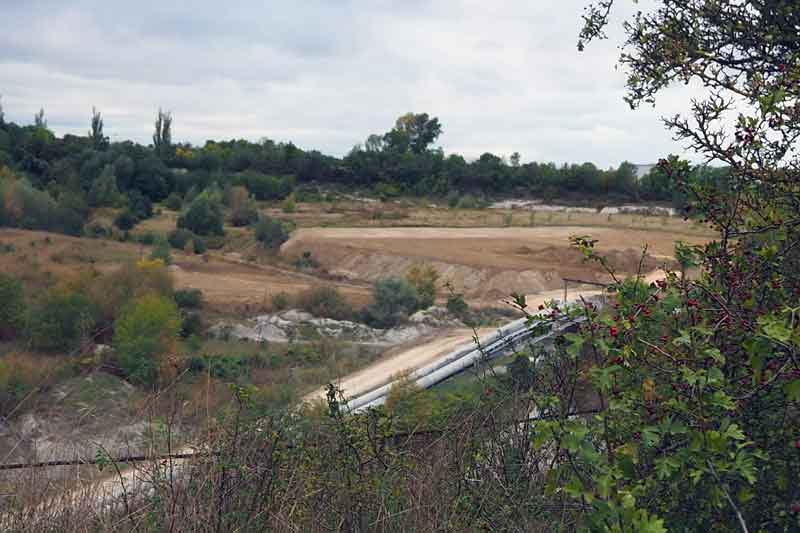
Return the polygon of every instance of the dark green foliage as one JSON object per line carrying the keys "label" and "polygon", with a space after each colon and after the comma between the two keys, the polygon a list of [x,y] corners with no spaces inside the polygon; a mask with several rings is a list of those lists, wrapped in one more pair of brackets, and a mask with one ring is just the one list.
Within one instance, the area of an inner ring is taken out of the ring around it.
{"label": "dark green foliage", "polygon": [[299,269],[314,269],[319,267],[319,263],[313,256],[311,252],[306,250],[302,254],[299,258],[294,261],[294,266]]}
{"label": "dark green foliage", "polygon": [[0,178],[0,226],[20,227],[26,229],[52,231],[76,236],[82,233],[83,225],[88,208],[81,198],[74,194],[65,192],[61,194],[59,201],[55,201],[49,193],[32,187],[29,182],[21,179],[9,180]]}
{"label": "dark green foliage", "polygon": [[184,228],[189,230],[198,235],[204,236],[213,235],[223,235],[223,210],[221,202],[216,196],[208,192],[204,192],[199,195],[193,200],[184,214],[179,217],[177,222],[178,228]]}
{"label": "dark green foliage", "polygon": [[469,309],[468,305],[464,299],[462,294],[453,294],[448,297],[446,305],[447,310],[452,314],[456,316],[461,317],[465,316]]}
{"label": "dark green foliage", "polygon": [[205,239],[195,236],[193,239],[193,253],[200,255],[206,253],[206,246]]}
{"label": "dark green foliage", "polygon": [[255,207],[249,204],[245,204],[232,211],[230,219],[231,224],[236,227],[240,227],[249,226],[256,223],[259,219],[259,212]]}
{"label": "dark green foliage", "polygon": [[182,205],[182,201],[181,197],[178,193],[174,192],[169,195],[165,201],[165,205],[169,210],[177,211],[181,209]]}
{"label": "dark green foliage", "polygon": [[243,175],[240,180],[248,190],[256,199],[261,201],[268,200],[279,200],[283,199],[289,195],[293,189],[294,185],[294,178],[291,176],[279,176],[267,175],[249,172]]}
{"label": "dark green foliage", "polygon": [[198,289],[181,289],[174,292],[174,299],[179,308],[186,309],[198,309],[202,307],[204,302],[202,291]]}
{"label": "dark green foliage", "polygon": [[192,337],[197,337],[205,331],[205,325],[200,314],[196,312],[183,313],[183,315],[180,336],[185,339]]}
{"label": "dark green foliage", "polygon": [[81,340],[87,338],[94,328],[98,315],[98,308],[85,296],[69,292],[51,291],[38,304],[34,305],[29,316],[28,325],[31,344],[38,349],[55,352],[60,351],[66,352],[77,348]]}
{"label": "dark green foliage", "polygon": [[387,278],[379,280],[375,283],[373,296],[374,301],[365,311],[365,319],[368,323],[377,327],[390,327],[400,322],[419,309],[419,296],[414,286],[405,280],[397,278]]}
{"label": "dark green foliage", "polygon": [[128,208],[135,217],[139,220],[143,220],[152,217],[153,214],[152,203],[151,199],[136,190],[127,192]]}
{"label": "dark green foliage", "polygon": [[117,186],[116,177],[113,172],[113,168],[110,164],[106,165],[99,177],[93,182],[87,197],[89,204],[94,207],[103,206],[110,206],[119,201],[119,191]]}
{"label": "dark green foliage", "polygon": [[123,231],[127,231],[131,229],[135,226],[138,221],[137,217],[130,210],[126,208],[117,214],[113,222],[116,227]]}
{"label": "dark green foliage", "polygon": [[155,239],[152,250],[150,255],[150,259],[154,259],[161,260],[166,265],[172,265],[171,247],[169,242],[164,235],[159,234]]}
{"label": "dark green foliage", "polygon": [[263,216],[256,225],[255,230],[255,238],[266,247],[273,250],[279,248],[282,244],[288,240],[289,236],[287,231],[281,222],[266,216]]}
{"label": "dark green foliage", "polygon": [[335,287],[327,286],[318,286],[307,290],[301,293],[297,296],[296,303],[299,308],[317,317],[329,318],[337,320],[348,320],[352,318],[354,314],[352,307]]}
{"label": "dark green foliage", "polygon": [[288,309],[290,305],[290,299],[288,294],[284,292],[280,292],[275,294],[271,298],[271,303],[273,310],[278,311],[282,311]]}
{"label": "dark green foliage", "polygon": [[0,272],[0,339],[8,339],[17,337],[20,333],[25,323],[26,303],[24,291],[22,283],[15,277]]}
{"label": "dark green foliage", "polygon": [[181,228],[177,228],[170,232],[167,237],[169,243],[174,249],[184,250],[186,246],[194,237],[191,231]]}

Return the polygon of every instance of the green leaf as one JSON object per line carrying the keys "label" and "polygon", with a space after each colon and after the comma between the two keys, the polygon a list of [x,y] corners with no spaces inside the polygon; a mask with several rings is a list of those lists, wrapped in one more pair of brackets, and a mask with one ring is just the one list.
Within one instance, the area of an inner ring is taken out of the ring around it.
{"label": "green leaf", "polygon": [[793,332],[788,328],[784,320],[774,316],[769,315],[758,318],[758,323],[762,328],[764,336],[786,344],[791,338]]}
{"label": "green leaf", "polygon": [[800,379],[786,383],[783,387],[785,394],[790,401],[800,401]]}

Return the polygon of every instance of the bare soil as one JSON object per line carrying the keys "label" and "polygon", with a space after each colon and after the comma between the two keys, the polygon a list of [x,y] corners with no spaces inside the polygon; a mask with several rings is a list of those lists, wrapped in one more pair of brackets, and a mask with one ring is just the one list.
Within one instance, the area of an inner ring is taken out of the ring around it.
{"label": "bare soil", "polygon": [[[586,228],[578,226],[561,227],[503,228],[300,228],[280,250],[286,258],[296,257],[308,250],[330,274],[359,282],[370,282],[386,276],[402,276],[415,263],[427,263],[437,268],[443,282],[449,282],[457,292],[463,292],[472,304],[493,305],[513,292],[530,294],[556,290],[563,285],[562,277],[592,281],[608,281],[608,276],[599,264],[585,261],[581,253],[569,245],[569,236],[588,234],[599,240],[596,250],[606,256],[615,270],[621,274],[635,274],[641,266],[643,272],[648,272],[665,265],[670,266],[675,240],[680,239],[693,243],[702,243],[706,238],[695,235],[680,235],[670,232],[621,228]],[[644,245],[648,246],[646,256],[642,256]]]}

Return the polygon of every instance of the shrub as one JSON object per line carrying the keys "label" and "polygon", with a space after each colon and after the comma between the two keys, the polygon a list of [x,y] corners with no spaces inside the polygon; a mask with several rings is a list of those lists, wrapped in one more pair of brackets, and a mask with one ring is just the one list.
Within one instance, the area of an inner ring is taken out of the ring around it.
{"label": "shrub", "polygon": [[150,260],[161,260],[166,265],[170,265],[172,262],[171,249],[169,241],[162,234],[156,237],[150,256]]}
{"label": "shrub", "polygon": [[294,266],[299,269],[311,269],[319,267],[319,263],[312,255],[310,251],[303,251],[302,256],[294,261]]}
{"label": "shrub", "polygon": [[458,206],[460,199],[460,194],[456,190],[452,190],[447,193],[446,199],[448,207],[452,208],[456,208]]}
{"label": "shrub", "polygon": [[16,278],[8,274],[0,273],[0,339],[6,339],[16,337],[24,324],[26,308],[25,296],[22,283]]}
{"label": "shrub", "polygon": [[135,226],[138,220],[131,210],[127,208],[118,213],[113,222],[116,227],[123,231],[127,231],[131,229]]}
{"label": "shrub", "polygon": [[175,291],[174,299],[178,307],[181,308],[197,309],[202,307],[204,302],[202,291],[198,289],[182,289]]}
{"label": "shrub", "polygon": [[257,222],[259,218],[258,210],[252,204],[243,204],[232,211],[230,219],[231,224],[236,227],[242,227],[249,226]]}
{"label": "shrub", "polygon": [[190,313],[185,313],[183,316],[182,325],[180,333],[180,336],[185,339],[192,337],[196,338],[204,332],[205,325],[200,314],[195,312]]}
{"label": "shrub", "polygon": [[271,302],[272,306],[275,311],[280,311],[288,309],[290,304],[290,300],[288,294],[284,292],[280,292],[275,294],[271,298]]}
{"label": "shrub", "polygon": [[97,306],[84,295],[58,290],[51,290],[38,305],[34,307],[28,320],[31,344],[38,349],[49,351],[69,351],[77,348],[82,340],[86,338],[94,328],[99,315]]}
{"label": "shrub", "polygon": [[296,210],[296,204],[295,195],[292,193],[287,196],[284,200],[282,204],[282,211],[285,213],[294,213]]}
{"label": "shrub", "polygon": [[469,195],[465,195],[458,200],[457,207],[464,209],[477,209],[480,205],[477,199],[473,196]]}
{"label": "shrub", "polygon": [[197,237],[193,238],[193,250],[195,254],[200,255],[205,254],[207,247],[204,239]]}
{"label": "shrub", "polygon": [[289,236],[287,231],[280,221],[265,216],[257,223],[255,230],[255,235],[257,240],[262,243],[265,247],[273,250],[279,248],[282,244],[288,240]]}
{"label": "shrub", "polygon": [[87,237],[92,238],[99,238],[108,237],[112,235],[112,231],[110,227],[107,227],[102,224],[98,222],[94,222],[84,228],[84,233]]}
{"label": "shrub", "polygon": [[459,317],[463,317],[469,310],[468,305],[464,299],[462,294],[454,294],[449,296],[447,302],[446,307],[449,312],[454,315]]}
{"label": "shrub", "polygon": [[163,262],[159,260],[143,260],[136,263],[126,263],[116,270],[89,283],[82,291],[97,305],[101,312],[103,320],[109,323],[113,321],[121,309],[134,299],[143,295],[152,293],[171,298],[174,292],[173,281]]}
{"label": "shrub", "polygon": [[88,207],[83,199],[74,194],[64,193],[62,202],[56,202],[52,196],[47,192],[36,189],[27,181],[23,179],[9,178],[0,178],[0,226],[20,227],[27,229],[52,231],[77,236],[82,233],[83,224]]}
{"label": "shrub", "polygon": [[374,302],[366,309],[365,318],[367,322],[378,327],[390,327],[400,322],[419,308],[419,296],[415,288],[405,280],[397,278],[385,278],[377,281],[374,286]]}
{"label": "shrub", "polygon": [[214,235],[223,235],[223,211],[221,202],[213,195],[206,191],[197,196],[191,203],[186,212],[178,218],[177,224],[178,228],[185,228],[201,236]]}
{"label": "shrub", "polygon": [[167,239],[170,245],[175,249],[184,250],[189,241],[193,239],[193,235],[190,231],[181,228],[177,228],[169,233]]}
{"label": "shrub", "polygon": [[137,220],[138,221],[152,217],[153,213],[152,202],[149,197],[143,195],[138,190],[134,189],[127,192],[128,204],[128,208]]}
{"label": "shrub", "polygon": [[118,363],[130,381],[140,384],[154,384],[158,378],[160,358],[174,351],[176,342],[181,326],[179,311],[173,301],[162,296],[154,294],[148,294],[129,303],[114,324],[115,330],[113,342]]}
{"label": "shrub", "polygon": [[165,201],[165,206],[169,209],[175,211],[179,211],[182,207],[182,200],[179,194],[174,192],[169,195]]}
{"label": "shrub", "polygon": [[437,290],[437,284],[439,277],[438,271],[430,265],[422,265],[416,264],[407,272],[406,279],[417,291],[419,298],[418,304],[420,309],[425,309],[433,305],[435,301]]}
{"label": "shrub", "polygon": [[298,295],[297,300],[297,304],[299,308],[315,316],[340,320],[346,320],[352,318],[353,314],[353,309],[336,288],[328,286],[318,286],[306,290]]}
{"label": "shrub", "polygon": [[261,201],[270,200],[279,200],[284,198],[291,193],[294,187],[294,176],[275,176],[253,173],[247,173],[242,178],[245,185],[249,191],[256,199]]}

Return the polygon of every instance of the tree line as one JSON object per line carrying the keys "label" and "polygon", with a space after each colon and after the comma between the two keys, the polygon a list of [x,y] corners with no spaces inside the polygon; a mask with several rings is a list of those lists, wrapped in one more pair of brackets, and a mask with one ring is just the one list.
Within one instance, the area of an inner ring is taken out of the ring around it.
{"label": "tree line", "polygon": [[[104,131],[105,123],[100,111],[93,109],[87,134],[57,136],[49,129],[43,108],[35,116],[32,124],[22,125],[6,121],[0,107],[0,183],[5,201],[0,208],[0,224],[77,234],[92,208],[107,206],[124,207],[129,226],[151,215],[151,204],[173,197],[192,199],[212,186],[243,186],[255,200],[282,200],[298,188],[327,185],[360,190],[386,197],[403,195],[440,197],[466,195],[488,197],[513,193],[539,196],[549,201],[660,201],[683,205],[685,199],[675,188],[669,177],[658,169],[638,180],[632,164],[625,162],[615,169],[602,170],[593,164],[522,163],[518,152],[506,158],[487,152],[472,162],[458,154],[446,154],[434,144],[444,131],[440,122],[426,113],[408,113],[398,118],[393,128],[382,134],[373,134],[340,159],[314,150],[303,150],[290,142],[233,140],[225,141],[210,140],[201,146],[173,142],[173,114],[158,110],[151,144],[147,146],[131,141],[111,142]],[[726,170],[700,167],[695,171],[699,180],[724,180]],[[10,179],[13,175],[23,177],[25,182]]]}

